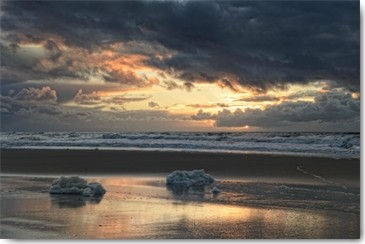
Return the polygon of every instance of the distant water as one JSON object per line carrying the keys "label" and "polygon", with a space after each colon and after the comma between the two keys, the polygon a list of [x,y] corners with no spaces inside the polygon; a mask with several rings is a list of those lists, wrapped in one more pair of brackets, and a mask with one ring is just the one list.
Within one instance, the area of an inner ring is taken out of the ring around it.
{"label": "distant water", "polygon": [[84,133],[60,133],[52,132],[28,133],[20,132],[8,133],[2,132],[0,142],[2,148],[17,148],[68,149],[81,149],[90,148],[122,150],[147,150],[170,151],[191,151],[214,152],[247,153],[272,154],[291,154],[307,156],[319,156],[341,158],[360,158],[360,133],[228,133],[186,132],[166,132],[160,133],[156,132],[146,133],[96,133],[92,132]]}

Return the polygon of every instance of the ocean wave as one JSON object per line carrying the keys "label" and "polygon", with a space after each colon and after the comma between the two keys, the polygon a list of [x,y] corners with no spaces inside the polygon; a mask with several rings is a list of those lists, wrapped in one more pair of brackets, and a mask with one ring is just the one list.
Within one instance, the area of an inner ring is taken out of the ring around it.
{"label": "ocean wave", "polygon": [[84,133],[73,132],[69,133],[55,132],[29,133],[17,132],[15,133],[1,133],[0,143],[2,148],[68,148],[109,148],[118,149],[138,148],[142,149],[167,150],[222,151],[235,152],[276,153],[288,154],[293,153],[304,155],[326,155],[330,157],[343,158],[360,158],[360,135],[357,133],[235,133],[231,132],[227,133],[181,132],[168,132],[160,133],[156,132],[142,133],[100,133],[96,132]]}

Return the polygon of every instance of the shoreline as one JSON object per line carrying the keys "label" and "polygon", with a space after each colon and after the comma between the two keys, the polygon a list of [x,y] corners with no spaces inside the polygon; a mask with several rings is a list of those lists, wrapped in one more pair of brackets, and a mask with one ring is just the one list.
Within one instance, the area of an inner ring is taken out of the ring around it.
{"label": "shoreline", "polygon": [[[6,174],[75,174],[94,175],[143,174],[168,174],[175,170],[184,170],[203,169],[214,176],[227,177],[266,178],[281,179],[291,178],[296,179],[310,179],[319,183],[321,181],[314,176],[320,176],[325,179],[348,184],[360,186],[360,159],[342,159],[315,157],[308,157],[283,155],[251,154],[215,153],[197,152],[178,152],[107,150],[80,150],[24,149],[1,149],[1,173]],[[301,172],[297,167],[301,167],[312,176]]]}

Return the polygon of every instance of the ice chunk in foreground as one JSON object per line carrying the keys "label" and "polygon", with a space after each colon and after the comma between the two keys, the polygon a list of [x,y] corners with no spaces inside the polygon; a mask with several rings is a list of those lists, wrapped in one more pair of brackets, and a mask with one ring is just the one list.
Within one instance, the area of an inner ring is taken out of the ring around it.
{"label": "ice chunk in foreground", "polygon": [[79,194],[87,197],[94,196],[99,196],[104,195],[106,191],[100,183],[93,182],[91,183],[87,183],[87,181],[83,179],[78,176],[73,176],[69,177],[61,176],[61,177],[57,179],[53,182],[51,187],[49,191],[50,194]]}
{"label": "ice chunk in foreground", "polygon": [[166,184],[168,185],[172,185],[185,187],[196,186],[203,186],[212,184],[214,182],[214,178],[208,174],[206,174],[204,170],[200,168],[200,170],[187,171],[183,171],[177,170],[168,175],[166,179]]}
{"label": "ice chunk in foreground", "polygon": [[222,191],[219,189],[218,189],[215,185],[211,191],[212,194],[218,194]]}

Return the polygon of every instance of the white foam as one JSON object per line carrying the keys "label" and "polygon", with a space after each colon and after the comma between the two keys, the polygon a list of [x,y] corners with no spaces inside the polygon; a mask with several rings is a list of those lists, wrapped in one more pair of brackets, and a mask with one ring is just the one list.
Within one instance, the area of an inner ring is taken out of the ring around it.
{"label": "white foam", "polygon": [[346,190],[348,188],[345,186],[337,183],[324,178],[324,177],[321,176],[307,171],[303,169],[304,168],[300,165],[298,165],[296,169],[301,172],[307,175],[309,175],[318,179],[326,183],[330,184],[335,185],[342,188]]}
{"label": "white foam", "polygon": [[187,133],[174,132],[166,133],[66,133],[53,133],[49,132],[41,133],[6,133],[2,132],[0,138],[1,148],[26,148],[59,149],[68,148],[72,149],[99,148],[123,150],[129,150],[133,149],[142,150],[175,151],[191,151],[214,152],[276,154],[311,156],[319,156],[339,158],[360,158],[360,133],[247,133],[197,133],[193,132]]}

